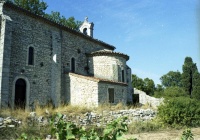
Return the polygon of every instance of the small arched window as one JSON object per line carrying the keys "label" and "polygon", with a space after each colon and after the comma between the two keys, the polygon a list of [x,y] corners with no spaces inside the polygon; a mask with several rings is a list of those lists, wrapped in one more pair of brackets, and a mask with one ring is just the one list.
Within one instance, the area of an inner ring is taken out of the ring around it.
{"label": "small arched window", "polygon": [[29,47],[28,54],[28,65],[34,65],[34,48],[33,47]]}
{"label": "small arched window", "polygon": [[71,58],[71,72],[73,72],[74,74],[75,70],[75,58]]}

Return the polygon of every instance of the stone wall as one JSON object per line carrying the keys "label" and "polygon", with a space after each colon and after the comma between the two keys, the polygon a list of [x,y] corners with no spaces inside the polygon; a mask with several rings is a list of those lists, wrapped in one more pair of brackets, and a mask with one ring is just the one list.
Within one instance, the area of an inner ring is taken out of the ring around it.
{"label": "stone wall", "polygon": [[69,74],[70,81],[69,82],[70,91],[71,92],[67,93],[69,98],[70,95],[70,104],[73,105],[77,105],[89,107],[97,107],[98,105],[98,85],[97,81],[83,77],[78,76],[80,75],[72,74],[73,73]]}
{"label": "stone wall", "polygon": [[104,55],[106,56],[94,56],[89,58],[89,72],[95,76],[95,77],[107,79],[112,80],[117,82],[121,81],[122,77],[121,72],[123,70],[125,71],[124,74],[124,79],[126,79],[126,61],[124,58],[117,56],[108,56]]}
{"label": "stone wall", "polygon": [[144,104],[142,105],[147,104],[151,106],[156,108],[158,106],[162,103],[163,103],[164,98],[158,98],[152,97],[148,95],[144,92],[135,88],[134,89],[134,94],[139,94],[139,103]]}
{"label": "stone wall", "polygon": [[[126,117],[128,118],[125,123],[130,124],[133,122],[140,121],[149,121],[155,118],[157,113],[155,110],[149,109],[141,109],[137,108],[139,109],[119,110],[111,111],[105,110],[100,113],[94,112],[96,111],[90,112],[86,112],[88,113],[75,115],[72,113],[62,114],[62,119],[67,122],[71,122],[79,126],[91,126],[91,125],[99,127],[103,127],[107,124],[112,122],[112,121],[122,117]],[[27,117],[27,121],[25,122],[15,119],[9,116],[4,118],[0,117],[0,130],[1,128],[10,127],[17,127],[22,124],[26,123],[29,125],[37,124],[41,126],[45,126],[49,124],[51,119],[52,115],[49,115],[46,111],[44,116],[37,116],[36,112],[31,112],[29,116]],[[54,119],[57,120],[59,119]]]}
{"label": "stone wall", "polygon": [[84,76],[72,73],[69,73],[69,76],[65,76],[67,77],[67,86],[70,87],[70,88],[67,93],[68,94],[64,97],[67,101],[67,99],[70,99],[69,102],[71,105],[79,105],[89,107],[96,107],[101,104],[104,104],[109,102],[108,92],[108,88],[113,88],[114,90],[114,103],[112,104],[116,104],[120,102],[126,104],[127,98],[127,86],[126,84],[116,83],[109,81],[100,81],[102,80],[97,78],[86,76]]}
{"label": "stone wall", "polygon": [[[71,101],[75,104],[79,104],[83,98],[82,103],[86,105],[86,106],[91,105],[97,106],[98,102],[103,102],[107,96],[107,88],[111,86],[115,88],[115,103],[120,102],[126,102],[129,89],[124,85],[127,81],[127,70],[126,61],[129,57],[115,52],[115,56],[96,56],[93,58],[88,58],[87,54],[101,50],[112,51],[115,49],[113,46],[87,36],[63,26],[31,13],[11,4],[5,3],[3,8],[0,4],[0,9],[3,9],[3,12],[0,11],[1,15],[1,38],[0,71],[0,104],[8,105],[14,108],[15,102],[15,87],[17,79],[23,79],[26,85],[26,94],[25,96],[26,108],[31,108],[36,100],[39,104],[44,105],[48,102],[53,102],[55,106],[59,105],[61,101],[65,103]],[[113,82],[99,82],[97,83],[67,75],[72,70],[72,63],[71,65],[72,57],[75,63],[75,70],[74,72],[80,75],[92,75],[99,78],[110,80]],[[34,50],[33,64],[28,64],[29,49],[31,46]],[[121,82],[122,78],[121,71],[124,70],[124,84],[114,83],[117,82]],[[80,88],[79,93],[75,90]],[[77,94],[82,93],[81,97]],[[97,92],[100,92],[97,97]],[[125,56],[125,58],[119,56]]]}
{"label": "stone wall", "polygon": [[[53,101],[56,106],[60,103],[60,97],[63,97],[68,89],[65,87],[65,72],[70,70],[70,64],[71,58],[75,58],[76,72],[82,74],[87,74],[85,68],[88,62],[85,53],[89,53],[93,51],[97,51],[103,49],[114,49],[114,47],[107,47],[109,46],[94,40],[88,37],[85,37],[79,33],[76,33],[62,29],[53,23],[47,20],[45,20],[27,12],[28,11],[19,10],[16,8],[10,8],[6,6],[3,9],[3,14],[10,19],[10,24],[6,24],[7,29],[11,29],[11,32],[6,30],[7,40],[4,44],[9,45],[10,42],[11,53],[9,58],[5,62],[6,64],[10,64],[10,69],[8,68],[4,79],[8,77],[7,83],[4,84],[8,93],[1,93],[0,97],[5,100],[4,104],[9,104],[14,108],[15,90],[15,83],[17,78],[23,78],[26,82],[26,87],[29,83],[29,88],[26,94],[26,105],[28,108],[32,106],[35,101],[39,101],[40,104],[45,104],[49,101]],[[34,65],[28,65],[28,51],[29,47],[34,47]],[[2,32],[5,29],[2,25],[1,27]],[[1,32],[2,36],[5,34]],[[3,48],[3,44],[1,45]]]}
{"label": "stone wall", "polygon": [[[55,105],[59,97],[53,96],[52,92],[54,92],[54,95],[59,95],[59,85],[55,84],[61,78],[58,73],[54,71],[61,68],[61,61],[58,54],[57,60],[53,62],[53,55],[60,52],[60,45],[58,45],[60,40],[60,34],[58,29],[54,27],[37,20],[36,18],[28,16],[25,13],[4,8],[4,15],[9,16],[12,20],[12,34],[11,47],[10,68],[9,85],[10,89],[9,96],[9,102],[13,107],[15,96],[15,86],[16,78],[26,79],[26,88],[28,88],[27,83],[31,83],[30,84],[29,88],[26,93],[26,106],[29,107],[33,105],[34,101],[38,101],[41,104],[46,104],[47,101],[53,99]],[[28,53],[29,47],[34,47],[34,65],[28,65]],[[8,27],[10,25],[5,25]],[[55,85],[52,87],[53,83]]]}
{"label": "stone wall", "polygon": [[128,83],[127,91],[128,95],[127,93],[127,101],[128,103],[132,103],[133,101],[132,96],[133,92],[132,81],[132,74],[131,70],[127,65],[127,85]]}
{"label": "stone wall", "polygon": [[9,17],[5,15],[4,16],[2,12],[2,8],[3,4],[1,3],[0,3],[0,28],[1,26],[0,33],[0,108],[3,107],[7,107],[8,105],[9,91],[10,87],[7,85],[9,85],[10,67],[10,62],[11,48],[12,30],[12,19]]}
{"label": "stone wall", "polygon": [[126,104],[127,100],[127,85],[114,84],[110,83],[99,82],[98,85],[99,88],[97,89],[99,90],[98,93],[99,91],[98,97],[99,95],[98,100],[99,104],[108,103],[109,99],[108,94],[108,88],[113,88],[114,90],[114,103],[112,104],[116,104],[121,102],[122,103]]}

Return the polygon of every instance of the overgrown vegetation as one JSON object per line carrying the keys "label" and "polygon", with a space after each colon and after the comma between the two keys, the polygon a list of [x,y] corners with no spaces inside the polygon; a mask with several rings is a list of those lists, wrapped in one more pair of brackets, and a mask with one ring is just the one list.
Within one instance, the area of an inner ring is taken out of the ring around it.
{"label": "overgrown vegetation", "polygon": [[[165,130],[172,127],[176,129],[178,125],[181,129],[186,123],[188,127],[193,126],[198,126],[199,123],[198,114],[200,114],[199,103],[194,101],[189,98],[192,102],[189,102],[188,98],[180,97],[176,97],[181,99],[177,101],[168,100],[168,103],[162,105],[159,109],[158,118],[150,121],[136,121],[128,125],[123,123],[127,118],[115,120],[109,124],[105,127],[88,126],[84,127],[74,125],[73,123],[64,121],[60,112],[63,114],[69,114],[80,115],[92,110],[86,108],[74,106],[61,106],[58,108],[54,108],[51,106],[39,107],[41,106],[36,106],[36,114],[44,116],[46,115],[51,116],[51,124],[43,126],[40,125],[36,122],[29,123],[28,120],[29,112],[26,112],[20,109],[16,110],[1,110],[0,116],[11,116],[16,117],[23,122],[21,126],[14,128],[0,128],[0,139],[15,139],[19,138],[21,140],[38,140],[46,138],[49,134],[54,138],[65,139],[65,138],[90,139],[106,139],[105,136],[108,139],[112,137],[115,140],[114,137],[118,137],[125,133],[126,134],[132,134],[146,132]],[[103,104],[98,108],[94,109],[98,112],[102,112],[104,110],[111,110],[128,109],[128,107],[120,103],[118,105],[112,106],[108,104]],[[47,109],[49,114],[46,114]],[[126,138],[122,138],[123,140]],[[184,107],[187,106],[187,108]]]}
{"label": "overgrown vegetation", "polygon": [[[112,122],[108,124],[107,124],[105,128],[89,128],[87,129],[84,127],[79,127],[69,122],[64,121],[62,118],[62,114],[58,114],[54,116],[51,121],[51,132],[52,136],[53,136],[60,140],[68,139],[73,140],[77,139],[96,140],[115,140],[121,138],[125,131],[126,132],[128,130],[127,125],[125,122],[127,119],[126,117],[119,119],[117,119]],[[99,129],[101,130],[99,131],[98,129]]]}
{"label": "overgrown vegetation", "polygon": [[187,129],[183,131],[181,138],[181,140],[194,140],[193,135],[191,131],[191,129],[187,128]]}
{"label": "overgrown vegetation", "polygon": [[160,120],[161,121],[174,127],[178,126],[178,125],[182,126],[186,126],[193,127],[200,126],[200,102],[197,100],[184,97],[177,97],[169,100],[166,100],[164,104],[158,107],[158,117]]}

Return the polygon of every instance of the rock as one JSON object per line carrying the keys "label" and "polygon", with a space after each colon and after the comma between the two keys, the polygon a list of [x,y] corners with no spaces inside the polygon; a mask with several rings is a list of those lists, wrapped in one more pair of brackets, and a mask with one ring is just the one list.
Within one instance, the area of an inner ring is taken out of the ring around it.
{"label": "rock", "polygon": [[7,126],[3,125],[1,126],[0,127],[1,128],[5,128]]}
{"label": "rock", "polygon": [[43,116],[41,116],[38,118],[38,122],[41,123],[43,122]]}
{"label": "rock", "polygon": [[32,117],[36,117],[36,112],[30,112],[29,116]]}
{"label": "rock", "polygon": [[8,127],[12,128],[16,126],[14,125],[7,125],[7,127]]}
{"label": "rock", "polygon": [[5,119],[0,117],[0,122],[1,124],[4,120]]}
{"label": "rock", "polygon": [[50,114],[48,110],[46,108],[45,112],[48,116]]}
{"label": "rock", "polygon": [[46,140],[50,140],[51,139],[51,135],[47,135],[46,138]]}
{"label": "rock", "polygon": [[9,124],[13,121],[9,118],[4,119],[4,123],[3,121],[4,124]]}

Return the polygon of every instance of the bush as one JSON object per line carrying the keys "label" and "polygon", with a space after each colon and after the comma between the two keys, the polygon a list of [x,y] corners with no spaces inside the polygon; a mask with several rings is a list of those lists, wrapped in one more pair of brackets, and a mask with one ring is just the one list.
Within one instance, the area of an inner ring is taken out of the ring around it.
{"label": "bush", "polygon": [[192,134],[191,129],[187,128],[187,129],[183,131],[181,138],[181,140],[194,140],[193,136],[193,132]]}
{"label": "bush", "polygon": [[189,97],[189,95],[187,95],[183,88],[179,87],[168,87],[163,91],[157,91],[155,92],[154,97],[159,98],[163,97],[167,99],[173,98],[176,97]]}
{"label": "bush", "polygon": [[102,134],[99,134],[97,130],[98,129],[92,128],[86,129],[85,127],[77,126],[74,124],[70,122],[66,122],[63,118],[63,115],[59,113],[55,115],[54,116],[51,121],[51,131],[54,138],[61,140],[69,139],[72,140],[80,139],[85,140],[114,140],[122,138],[122,135],[126,132],[128,131],[127,124],[125,123],[127,119],[127,117],[120,118],[113,121],[105,126],[102,131]]}
{"label": "bush", "polygon": [[158,113],[157,117],[163,122],[170,125],[175,126],[181,125],[186,126],[200,126],[200,102],[194,99],[192,99],[184,97],[178,97],[174,98],[169,99],[171,100],[166,100],[165,103],[158,107]]}

